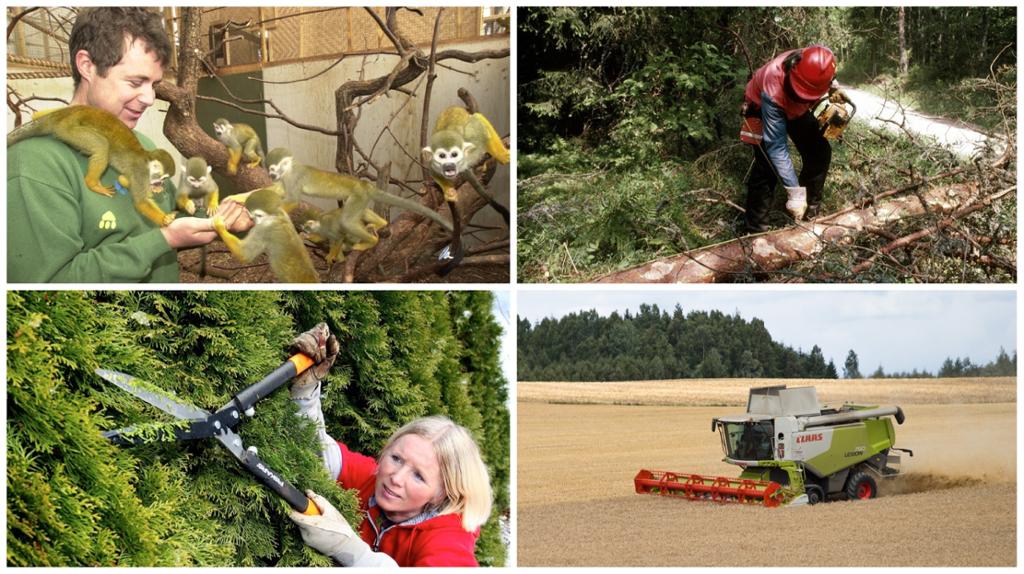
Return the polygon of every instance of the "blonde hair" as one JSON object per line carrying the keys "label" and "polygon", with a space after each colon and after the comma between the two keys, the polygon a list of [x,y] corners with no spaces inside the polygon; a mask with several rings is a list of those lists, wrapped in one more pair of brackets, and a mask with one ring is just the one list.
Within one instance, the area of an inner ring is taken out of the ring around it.
{"label": "blonde hair", "polygon": [[444,490],[444,499],[436,509],[439,515],[458,513],[462,514],[462,527],[471,533],[486,522],[490,515],[492,503],[492,492],[487,468],[481,457],[479,448],[467,429],[442,416],[431,416],[413,420],[396,431],[389,439],[383,451],[387,451],[399,439],[406,435],[416,435],[430,442],[438,461]]}

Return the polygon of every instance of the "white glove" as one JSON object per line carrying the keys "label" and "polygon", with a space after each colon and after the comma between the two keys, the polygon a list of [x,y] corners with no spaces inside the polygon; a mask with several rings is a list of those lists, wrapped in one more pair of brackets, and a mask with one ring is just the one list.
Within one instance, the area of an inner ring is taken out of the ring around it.
{"label": "white glove", "polygon": [[323,497],[311,491],[306,491],[306,495],[315,503],[322,514],[314,516],[306,515],[294,510],[290,512],[289,517],[299,528],[304,542],[313,549],[329,557],[344,566],[366,566],[397,567],[395,561],[386,554],[372,551],[368,544],[364,543],[341,514]]}
{"label": "white glove", "polygon": [[322,322],[296,337],[288,348],[291,353],[301,352],[310,357],[315,364],[294,379],[289,390],[293,399],[307,398],[319,385],[321,380],[325,377],[335,360],[339,351],[339,345],[336,337],[332,335],[326,323]]}
{"label": "white glove", "polygon": [[805,187],[785,187],[788,197],[787,201],[785,205],[787,211],[798,221],[802,219],[807,209],[807,191]]}
{"label": "white glove", "polygon": [[[320,384],[318,380],[314,386],[301,388],[300,397],[293,397],[292,401],[298,408],[296,415],[310,419],[314,422],[317,430],[317,436],[320,443],[321,457],[330,477],[336,481],[340,474],[342,463],[342,455],[339,445],[327,432],[321,404]],[[294,384],[291,391],[295,392],[296,388]]]}

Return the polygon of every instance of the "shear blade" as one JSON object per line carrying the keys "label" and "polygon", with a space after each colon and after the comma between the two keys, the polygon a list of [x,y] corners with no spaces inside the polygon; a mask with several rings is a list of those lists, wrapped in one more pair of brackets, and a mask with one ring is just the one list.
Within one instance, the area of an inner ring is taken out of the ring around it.
{"label": "shear blade", "polygon": [[202,420],[211,416],[208,411],[179,401],[173,398],[148,389],[140,385],[141,380],[129,375],[115,371],[103,369],[96,369],[96,374],[140,399],[178,419],[193,420]]}
{"label": "shear blade", "polygon": [[244,462],[246,449],[239,435],[230,429],[224,428],[214,437],[238,460]]}

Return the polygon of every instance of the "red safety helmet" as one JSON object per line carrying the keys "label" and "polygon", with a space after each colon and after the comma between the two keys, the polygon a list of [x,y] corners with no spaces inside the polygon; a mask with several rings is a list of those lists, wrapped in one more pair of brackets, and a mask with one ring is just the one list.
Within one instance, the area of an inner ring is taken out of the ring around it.
{"label": "red safety helmet", "polygon": [[801,99],[811,101],[819,99],[827,93],[836,71],[836,66],[833,53],[829,48],[821,45],[813,45],[803,49],[800,60],[790,71],[791,85],[794,91]]}

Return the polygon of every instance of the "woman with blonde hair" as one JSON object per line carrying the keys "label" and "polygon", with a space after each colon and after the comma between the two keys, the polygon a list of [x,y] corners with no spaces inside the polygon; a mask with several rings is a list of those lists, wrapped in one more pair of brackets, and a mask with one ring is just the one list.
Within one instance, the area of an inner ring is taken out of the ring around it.
{"label": "woman with blonde hair", "polygon": [[296,338],[292,348],[313,357],[317,364],[293,382],[291,389],[292,400],[299,406],[299,414],[310,418],[317,424],[325,465],[331,476],[346,488],[357,488],[363,517],[357,534],[338,511],[324,498],[311,491],[306,492],[322,512],[320,516],[309,516],[293,511],[289,517],[299,526],[305,544],[347,566],[477,566],[474,549],[482,525],[490,515],[492,495],[488,474],[478,447],[467,430],[445,417],[433,416],[414,420],[399,428],[390,438],[377,459],[353,452],[326,433],[320,402],[320,380],[330,367],[338,350],[337,342],[323,323]]}

